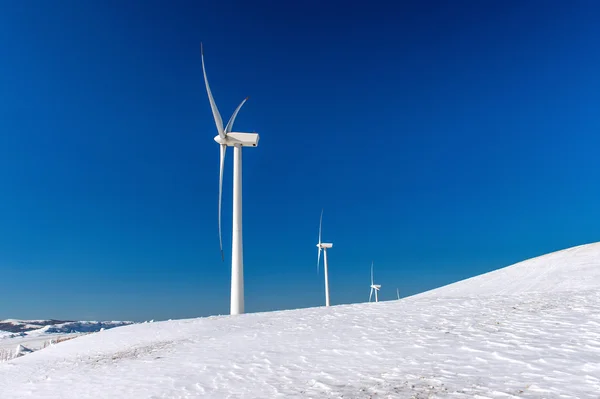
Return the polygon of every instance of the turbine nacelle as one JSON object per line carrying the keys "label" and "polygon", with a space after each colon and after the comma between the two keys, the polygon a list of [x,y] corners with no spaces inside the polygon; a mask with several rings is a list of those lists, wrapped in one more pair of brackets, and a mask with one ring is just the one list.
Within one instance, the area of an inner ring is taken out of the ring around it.
{"label": "turbine nacelle", "polygon": [[221,137],[220,135],[215,136],[214,139],[219,144],[233,147],[237,145],[244,147],[257,147],[259,139],[259,134],[255,133],[230,132],[225,135],[225,137]]}
{"label": "turbine nacelle", "polygon": [[372,262],[371,269],[371,281],[370,290],[369,301],[370,303],[374,292],[375,296],[375,302],[378,302],[378,291],[380,290],[381,286],[382,285],[376,284],[374,283],[373,270],[374,262]]}
{"label": "turbine nacelle", "polygon": [[319,271],[319,267],[321,255],[321,251],[325,252],[324,253],[324,268],[325,286],[325,290],[326,306],[330,306],[329,288],[328,277],[327,249],[332,248],[333,244],[331,243],[323,243],[321,240],[322,225],[323,213],[322,209],[320,218],[319,229],[318,244],[316,245],[318,249],[317,268],[317,274]]}
{"label": "turbine nacelle", "polygon": [[[241,162],[241,153],[237,154],[237,151],[241,151],[241,147],[257,147],[260,136],[256,133],[250,133],[232,132],[233,126],[236,118],[240,110],[248,99],[248,96],[237,106],[227,124],[225,126],[219,111],[214,99],[209,85],[205,67],[203,49],[201,44],[201,57],[204,80],[215,124],[218,134],[214,139],[219,144],[220,158],[219,187],[218,217],[219,231],[219,242],[222,260],[224,260],[222,237],[221,224],[222,192],[224,164],[227,147],[235,147],[234,152],[237,162]],[[241,177],[236,178],[236,176],[241,176],[241,169],[237,172],[234,170],[234,197],[236,192],[235,187],[241,186]],[[241,244],[239,255],[241,260]],[[232,251],[232,263],[233,261],[233,249]],[[234,169],[236,162],[234,160]],[[241,237],[241,228],[239,234]]]}

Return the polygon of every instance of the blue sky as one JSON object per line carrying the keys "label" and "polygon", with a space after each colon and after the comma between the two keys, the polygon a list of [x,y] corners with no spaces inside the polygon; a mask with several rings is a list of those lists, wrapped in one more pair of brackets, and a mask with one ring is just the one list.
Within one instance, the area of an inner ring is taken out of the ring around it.
{"label": "blue sky", "polygon": [[231,151],[226,164],[223,219],[226,262],[220,261],[217,228],[218,147],[213,138],[216,132],[202,78],[199,43],[204,42],[207,70],[215,98],[225,120],[245,95],[251,97],[236,121],[236,130],[260,132],[259,148],[244,150],[244,255],[247,312],[315,306],[323,304],[323,276],[316,273],[316,242],[320,209],[324,208],[324,239],[335,243],[329,254],[332,304],[367,301],[370,263],[373,259],[382,299],[394,299],[396,287],[406,296],[558,249],[600,240],[599,221],[600,75],[600,6],[591,1],[563,2],[522,1],[390,2],[159,2],[8,2],[2,2],[0,21],[0,318],[165,319],[228,313],[231,233]]}

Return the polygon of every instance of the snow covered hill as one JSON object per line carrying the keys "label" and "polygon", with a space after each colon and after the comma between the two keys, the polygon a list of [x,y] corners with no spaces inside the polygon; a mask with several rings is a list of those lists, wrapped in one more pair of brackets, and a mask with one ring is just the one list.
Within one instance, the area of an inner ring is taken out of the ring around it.
{"label": "snow covered hill", "polygon": [[537,292],[559,292],[592,289],[600,289],[600,243],[594,243],[570,248],[534,258],[500,269],[420,294],[420,296],[437,296],[494,295],[510,295]]}
{"label": "snow covered hill", "polygon": [[80,335],[121,326],[133,324],[129,321],[72,321],[50,320],[25,320],[8,319],[4,320],[0,320],[0,362],[24,355],[40,349],[53,343],[76,337]]}
{"label": "snow covered hill", "polygon": [[10,398],[105,398],[109,397],[150,398],[166,397],[257,398],[329,397],[342,398],[600,398],[600,293],[598,243],[552,254],[420,295],[396,301],[308,309],[139,324],[112,329],[85,336],[0,364],[0,393],[10,393]]}

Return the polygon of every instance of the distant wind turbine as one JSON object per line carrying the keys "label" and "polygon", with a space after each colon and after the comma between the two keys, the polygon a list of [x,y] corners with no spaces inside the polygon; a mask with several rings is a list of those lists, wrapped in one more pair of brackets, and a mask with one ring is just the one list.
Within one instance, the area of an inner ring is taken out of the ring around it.
{"label": "distant wind turbine", "polygon": [[372,298],[373,293],[375,293],[375,302],[378,302],[378,291],[380,290],[381,286],[382,285],[378,285],[374,284],[373,269],[373,263],[372,261],[371,270],[371,283],[370,288],[371,288],[370,292],[369,301],[370,303]]}
{"label": "distant wind turbine", "polygon": [[397,299],[400,299],[399,290],[397,287]]}
{"label": "distant wind turbine", "polygon": [[232,132],[233,124],[238,113],[248,98],[244,99],[234,111],[227,125],[223,127],[222,119],[211,92],[206,73],[202,45],[201,53],[203,73],[210,104],[218,133],[214,139],[220,146],[219,202],[218,208],[219,240],[222,260],[224,260],[221,226],[221,216],[223,175],[226,150],[228,146],[234,147],[233,172],[233,203],[232,264],[230,310],[231,315],[244,313],[244,295],[243,262],[242,219],[242,147],[256,147],[259,140],[259,135],[255,133],[248,133]]}
{"label": "distant wind turbine", "polygon": [[326,306],[330,306],[329,286],[328,281],[328,266],[327,249],[332,248],[333,244],[331,243],[322,243],[321,240],[323,210],[322,210],[320,218],[319,231],[319,235],[317,247],[318,247],[318,253],[317,272],[319,272],[320,258],[322,249],[324,253],[324,266],[325,288],[325,292]]}

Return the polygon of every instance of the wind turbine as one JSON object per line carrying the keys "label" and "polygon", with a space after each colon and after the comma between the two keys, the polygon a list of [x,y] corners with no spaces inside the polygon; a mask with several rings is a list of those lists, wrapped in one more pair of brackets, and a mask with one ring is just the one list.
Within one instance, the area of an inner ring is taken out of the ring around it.
{"label": "wind turbine", "polygon": [[397,298],[399,301],[400,297],[399,292],[399,288],[397,288]]}
{"label": "wind turbine", "polygon": [[201,46],[201,53],[203,73],[210,104],[218,133],[214,139],[220,146],[219,202],[218,208],[219,240],[222,260],[224,261],[221,226],[221,214],[224,161],[227,147],[233,147],[233,195],[232,260],[231,291],[230,314],[234,315],[244,313],[244,295],[243,262],[242,219],[242,147],[256,147],[259,140],[259,135],[255,133],[232,132],[234,122],[238,113],[248,98],[244,99],[235,110],[225,128],[211,92],[206,73],[202,45]]}
{"label": "wind turbine", "polygon": [[370,292],[369,301],[370,303],[372,298],[373,293],[375,293],[375,302],[378,302],[378,291],[380,290],[381,286],[382,285],[378,285],[374,284],[373,271],[373,263],[372,261],[371,270],[371,283],[370,288],[371,288]]}
{"label": "wind turbine", "polygon": [[330,306],[329,286],[328,281],[328,270],[327,249],[332,248],[333,244],[331,243],[321,243],[322,222],[323,210],[322,210],[320,218],[319,231],[319,235],[317,247],[318,247],[318,253],[317,272],[319,272],[320,259],[321,255],[321,249],[324,253],[324,265],[325,287],[325,291],[326,307]]}

